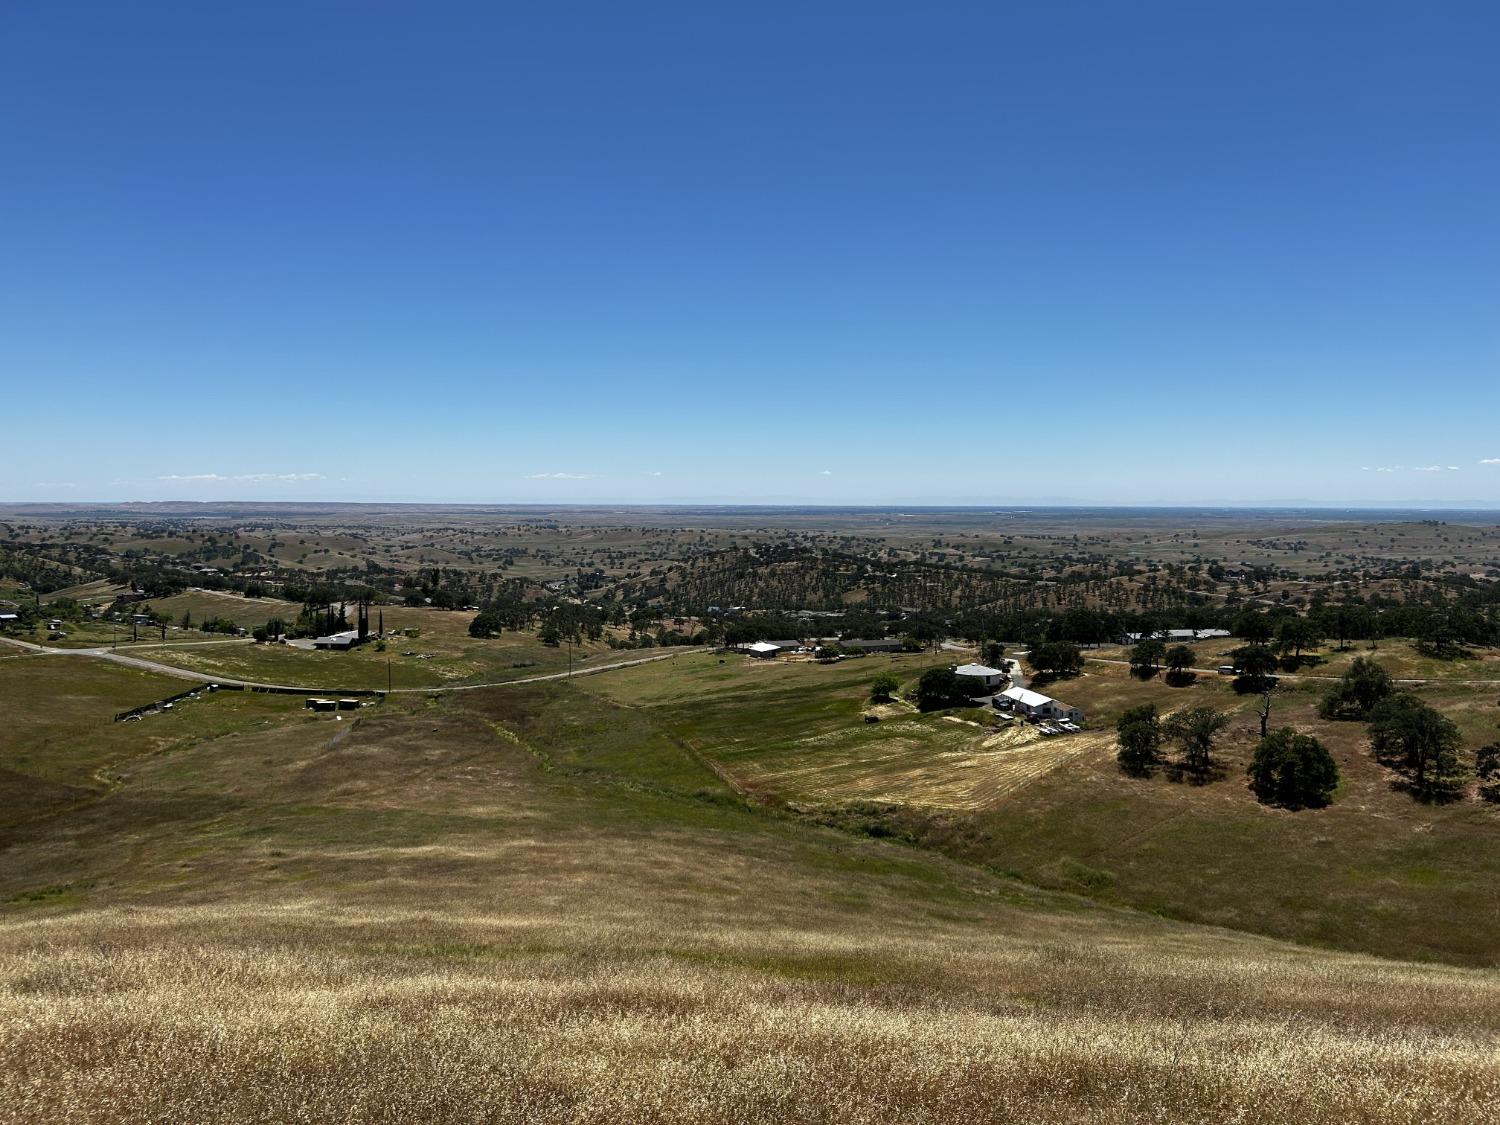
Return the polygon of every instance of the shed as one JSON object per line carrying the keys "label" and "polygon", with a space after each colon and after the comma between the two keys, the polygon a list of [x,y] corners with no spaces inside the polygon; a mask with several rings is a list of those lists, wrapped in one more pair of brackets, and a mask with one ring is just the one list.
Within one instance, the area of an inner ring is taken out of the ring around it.
{"label": "shed", "polygon": [[982,664],[972,663],[958,666],[953,669],[955,675],[970,681],[977,681],[990,691],[999,691],[1003,681],[1008,683],[1008,678],[1005,672]]}

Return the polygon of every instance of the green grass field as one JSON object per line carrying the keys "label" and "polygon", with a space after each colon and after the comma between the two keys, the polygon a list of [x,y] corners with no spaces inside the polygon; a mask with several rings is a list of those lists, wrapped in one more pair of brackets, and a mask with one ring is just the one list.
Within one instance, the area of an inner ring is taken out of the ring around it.
{"label": "green grass field", "polygon": [[[876,657],[829,666],[687,655],[582,680],[393,699],[352,716],[311,715],[297,699],[223,692],[136,724],[108,724],[111,711],[182,685],[82,657],[0,659],[3,698],[20,700],[0,741],[0,764],[26,777],[86,790],[51,808],[6,788],[0,894],[0,1121],[354,1120],[647,1122],[1258,1121],[1281,1123],[1488,1121],[1500,1092],[1500,978],[1494,970],[1382,960],[1119,908],[1142,886],[1189,885],[1211,910],[1259,865],[1290,895],[1306,873],[1279,865],[1302,821],[1276,815],[1274,837],[1246,835],[1242,819],[1262,815],[1232,781],[1197,789],[1159,781],[1120,791],[1105,762],[1069,761],[986,807],[1011,824],[1010,854],[1050,852],[1062,891],[942,854],[951,839],[921,847],[820,826],[800,812],[742,801],[731,770],[800,737],[826,738],[840,758],[909,736],[902,724],[931,721],[930,747],[993,735],[933,716],[862,723],[868,681],[891,666],[909,681],[943,656]],[[1423,902],[1432,919],[1487,935],[1489,914],[1440,890],[1457,857],[1434,851],[1420,873],[1371,870],[1383,903]],[[1464,819],[1354,829],[1324,817],[1333,850],[1443,833],[1479,848],[1485,839]],[[1163,688],[1104,675],[1068,685],[1101,709]],[[1200,826],[1172,852],[1150,830],[1158,805],[1175,801]],[[1117,830],[1116,856],[1140,849],[1138,866],[1084,864],[1080,833]],[[1305,908],[1357,920],[1373,900],[1320,901],[1312,883]],[[1338,806],[1357,825],[1368,794],[1355,781]],[[1361,936],[1385,940],[1391,931],[1377,918]],[[1065,811],[1036,795],[1055,783]],[[1108,813],[1107,795],[1138,804]]]}
{"label": "green grass field", "polygon": [[[1355,641],[1342,650],[1331,642],[1307,654],[1316,659],[1299,670],[1301,675],[1314,678],[1341,676],[1357,656],[1372,659],[1386,667],[1393,677],[1404,679],[1443,680],[1493,680],[1500,691],[1500,649],[1474,649],[1469,657],[1453,660],[1441,660],[1419,654],[1410,640],[1392,638],[1378,641]],[[1210,670],[1231,662],[1230,653],[1245,643],[1234,638],[1197,642],[1190,646],[1197,657],[1196,666]],[[1128,660],[1130,649],[1118,646],[1105,646],[1097,649],[1085,649],[1085,655],[1118,660]]]}
{"label": "green grass field", "polygon": [[[124,651],[161,663],[213,676],[320,689],[418,689],[504,681],[568,669],[570,656],[568,647],[541,644],[535,633],[508,632],[496,638],[476,639],[467,635],[472,613],[389,606],[371,610],[371,630],[383,619],[387,631],[401,630],[415,634],[387,637],[384,650],[373,642],[345,652],[313,650],[296,646],[246,643],[205,644],[214,637],[194,631],[169,629],[166,643],[153,639],[149,647],[119,646]],[[638,654],[613,650],[601,642],[574,646],[571,657],[576,670]]]}
{"label": "green grass field", "polygon": [[[840,808],[871,802],[900,806],[879,818],[885,829],[1035,883],[1192,921],[1237,926],[1295,940],[1387,954],[1494,965],[1500,958],[1500,941],[1487,924],[1500,874],[1500,810],[1472,799],[1448,806],[1422,805],[1392,786],[1393,778],[1367,755],[1363,724],[1322,722],[1315,714],[1323,684],[1290,687],[1276,695],[1272,722],[1314,732],[1331,747],[1345,780],[1332,808],[1293,814],[1258,805],[1243,774],[1258,730],[1258,697],[1235,696],[1226,678],[1202,677],[1190,688],[1134,679],[1118,666],[1090,664],[1085,675],[1049,685],[1046,691],[1084,709],[1092,731],[1051,740],[1022,739],[940,716],[907,714],[872,726],[861,720],[877,658],[832,666],[772,664],[705,656],[621,671],[587,688],[644,707],[744,791],[764,800],[797,802],[834,821]],[[1148,701],[1165,711],[1206,703],[1234,715],[1221,755],[1222,776],[1210,785],[1124,777],[1114,763],[1113,722],[1123,709]],[[1494,697],[1480,689],[1434,686],[1421,693],[1458,722],[1470,747],[1494,740],[1500,716]],[[909,681],[933,658],[906,657],[900,667]]]}

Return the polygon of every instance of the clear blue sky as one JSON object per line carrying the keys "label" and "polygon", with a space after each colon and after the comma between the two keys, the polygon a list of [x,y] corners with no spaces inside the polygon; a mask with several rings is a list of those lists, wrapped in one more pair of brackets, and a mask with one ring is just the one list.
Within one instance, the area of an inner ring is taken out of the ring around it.
{"label": "clear blue sky", "polygon": [[819,502],[1500,502],[1500,4],[1400,2],[837,4],[15,2],[0,11],[0,383],[5,387],[0,499],[741,500]]}

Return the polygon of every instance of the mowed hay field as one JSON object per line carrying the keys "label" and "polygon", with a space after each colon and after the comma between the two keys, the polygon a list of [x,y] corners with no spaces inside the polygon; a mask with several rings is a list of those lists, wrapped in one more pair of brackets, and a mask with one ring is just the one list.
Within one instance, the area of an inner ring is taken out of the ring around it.
{"label": "mowed hay field", "polygon": [[[394,701],[357,716],[265,715],[134,758],[112,787],[62,815],[30,818],[5,850],[0,882],[0,1121],[761,1122],[1490,1121],[1500,1090],[1500,979],[1493,971],[1401,963],[1298,947],[1104,907],[1021,884],[916,848],[848,835],[746,807],[643,697],[670,695],[666,669],[655,665],[585,681]],[[67,903],[29,892],[68,881],[78,890]],[[599,690],[617,675],[635,677],[618,701]],[[190,712],[157,716],[164,732],[197,720]],[[705,662],[685,679],[720,674]]]}

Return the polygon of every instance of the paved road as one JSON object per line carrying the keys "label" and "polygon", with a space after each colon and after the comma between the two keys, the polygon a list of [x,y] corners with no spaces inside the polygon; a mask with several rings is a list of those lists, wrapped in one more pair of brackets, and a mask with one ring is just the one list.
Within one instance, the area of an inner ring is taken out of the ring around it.
{"label": "paved road", "polygon": [[[195,682],[235,685],[247,688],[265,688],[309,694],[335,694],[356,689],[275,684],[203,673],[125,654],[105,647],[89,648],[58,648],[1,636],[0,641],[20,648],[35,655],[90,657]],[[407,694],[478,690],[572,678],[668,659],[678,655],[708,651],[700,647],[681,647],[649,656],[576,669],[570,673],[566,671],[488,683],[392,689],[390,694]]]}

